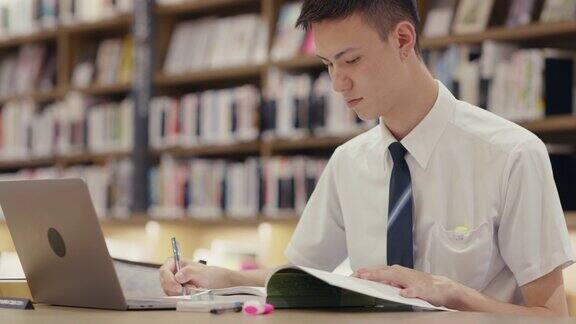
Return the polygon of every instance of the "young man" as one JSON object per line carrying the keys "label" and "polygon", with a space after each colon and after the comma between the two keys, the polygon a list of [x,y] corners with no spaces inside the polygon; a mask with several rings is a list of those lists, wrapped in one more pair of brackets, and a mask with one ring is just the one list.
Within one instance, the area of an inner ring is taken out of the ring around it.
{"label": "young man", "polygon": [[[336,149],[310,199],[285,254],[291,263],[331,271],[348,256],[355,276],[400,287],[402,296],[423,298],[433,304],[461,310],[517,314],[550,315],[568,315],[561,270],[575,261],[545,146],[537,137],[526,130],[486,111],[455,99],[443,85],[433,79],[420,58],[418,43],[418,18],[413,0],[306,0],[297,25],[313,30],[318,55],[327,66],[332,79],[334,90],[342,94],[348,105],[362,119],[380,119],[380,125],[360,135]],[[162,284],[167,294],[179,294],[182,283],[188,286],[217,287],[236,285],[263,285],[268,270],[237,272],[190,263],[176,275],[173,261],[169,260],[161,269]]]}

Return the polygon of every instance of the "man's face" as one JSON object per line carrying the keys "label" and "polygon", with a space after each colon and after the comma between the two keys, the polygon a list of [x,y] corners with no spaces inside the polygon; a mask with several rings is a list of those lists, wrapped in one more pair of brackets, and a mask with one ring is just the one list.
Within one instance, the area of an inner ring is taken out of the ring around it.
{"label": "man's face", "polygon": [[327,20],[312,25],[316,46],[317,54],[327,66],[332,80],[333,89],[341,94],[347,102],[348,107],[354,110],[362,120],[371,120],[387,114],[398,106],[403,92],[408,88],[405,62],[401,60],[400,52],[392,37],[383,41],[376,30],[370,25],[362,21],[362,16],[357,13],[348,18],[340,20]]}

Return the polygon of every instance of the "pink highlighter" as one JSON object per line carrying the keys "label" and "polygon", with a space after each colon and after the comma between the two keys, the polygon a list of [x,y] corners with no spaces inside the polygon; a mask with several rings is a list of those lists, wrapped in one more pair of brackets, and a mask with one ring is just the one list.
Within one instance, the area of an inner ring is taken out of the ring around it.
{"label": "pink highlighter", "polygon": [[271,304],[265,303],[263,306],[261,302],[260,302],[256,300],[249,300],[251,301],[246,301],[243,306],[243,313],[251,315],[268,314],[274,311],[274,306]]}

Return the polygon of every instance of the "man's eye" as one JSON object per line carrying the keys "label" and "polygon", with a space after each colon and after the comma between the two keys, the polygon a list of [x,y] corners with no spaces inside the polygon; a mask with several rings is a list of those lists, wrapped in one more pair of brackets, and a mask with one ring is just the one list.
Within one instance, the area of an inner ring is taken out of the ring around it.
{"label": "man's eye", "polygon": [[346,61],[347,64],[352,64],[357,63],[360,59],[360,57],[358,57],[354,59],[349,61]]}

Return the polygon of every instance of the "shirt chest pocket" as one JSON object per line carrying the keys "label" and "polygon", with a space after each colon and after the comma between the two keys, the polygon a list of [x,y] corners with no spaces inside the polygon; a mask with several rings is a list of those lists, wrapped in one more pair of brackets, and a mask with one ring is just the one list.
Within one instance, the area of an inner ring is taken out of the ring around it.
{"label": "shirt chest pocket", "polygon": [[430,243],[426,252],[425,261],[425,270],[432,274],[445,276],[451,279],[459,282],[469,287],[481,290],[485,284],[484,282],[489,269],[493,246],[493,228],[491,222],[487,221],[476,227],[471,229],[464,227],[457,227],[453,229],[448,229],[439,222],[436,222],[432,227]]}

